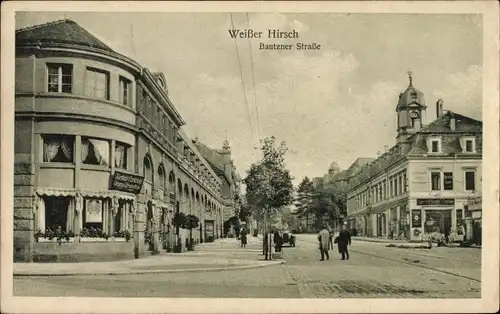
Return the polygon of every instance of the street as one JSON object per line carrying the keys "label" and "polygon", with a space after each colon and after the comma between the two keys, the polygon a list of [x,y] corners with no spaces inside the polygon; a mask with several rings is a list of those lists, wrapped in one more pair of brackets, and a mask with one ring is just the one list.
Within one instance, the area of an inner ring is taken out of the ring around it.
{"label": "street", "polygon": [[[437,248],[430,250],[387,248],[381,243],[356,242],[350,247],[351,255],[349,260],[341,261],[337,250],[330,251],[330,261],[320,261],[314,235],[298,235],[296,248],[284,247],[284,256],[285,264],[245,270],[233,270],[199,273],[195,272],[112,275],[38,277],[14,277],[14,296],[69,296],[92,297],[198,297],[217,298],[222,297],[279,298],[480,298],[481,258],[481,249]],[[247,258],[261,259],[258,243],[243,249],[214,249],[206,253],[216,255],[226,254],[234,258]]]}

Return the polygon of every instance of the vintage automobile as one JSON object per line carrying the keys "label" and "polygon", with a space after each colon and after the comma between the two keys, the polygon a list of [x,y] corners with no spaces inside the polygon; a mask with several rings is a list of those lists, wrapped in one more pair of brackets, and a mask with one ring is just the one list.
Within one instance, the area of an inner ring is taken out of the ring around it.
{"label": "vintage automobile", "polygon": [[293,235],[291,231],[287,230],[283,230],[282,233],[283,245],[287,244],[291,247],[295,247],[295,239],[296,239],[294,235]]}

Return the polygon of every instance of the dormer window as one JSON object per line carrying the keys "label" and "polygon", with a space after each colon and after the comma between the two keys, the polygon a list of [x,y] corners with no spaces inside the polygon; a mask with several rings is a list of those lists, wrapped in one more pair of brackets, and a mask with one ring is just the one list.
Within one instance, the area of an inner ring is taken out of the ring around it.
{"label": "dormer window", "polygon": [[435,154],[442,153],[442,142],[440,137],[436,136],[432,136],[427,138],[427,141],[428,153],[433,154]]}
{"label": "dormer window", "polygon": [[460,139],[460,143],[462,150],[463,153],[474,153],[476,152],[475,137],[471,136],[465,136],[461,138]]}

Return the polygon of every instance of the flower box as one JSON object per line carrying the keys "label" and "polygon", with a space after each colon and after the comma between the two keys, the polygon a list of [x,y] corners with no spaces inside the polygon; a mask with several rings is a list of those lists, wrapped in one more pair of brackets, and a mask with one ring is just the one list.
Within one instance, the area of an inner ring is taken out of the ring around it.
{"label": "flower box", "polygon": [[93,243],[91,242],[95,243],[110,242],[109,239],[95,237],[81,237],[80,240],[80,242]]}
{"label": "flower box", "polygon": [[[43,237],[39,237],[37,242],[47,243],[48,242],[54,242],[52,243],[58,242],[57,238],[55,237],[51,239],[50,239]],[[61,240],[62,243],[70,243],[74,242],[74,237],[70,237],[69,239],[63,238]]]}
{"label": "flower box", "polygon": [[125,238],[123,237],[115,237],[110,239],[112,240],[110,241],[115,242],[127,242]]}

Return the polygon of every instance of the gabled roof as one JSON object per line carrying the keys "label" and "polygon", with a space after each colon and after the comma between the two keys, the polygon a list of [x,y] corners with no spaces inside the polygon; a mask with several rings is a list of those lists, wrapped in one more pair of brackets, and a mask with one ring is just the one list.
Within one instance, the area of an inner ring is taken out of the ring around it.
{"label": "gabled roof", "polygon": [[[448,113],[437,119],[408,139],[411,143],[411,149],[408,154],[412,155],[426,154],[428,151],[426,140],[428,136],[435,135],[439,135],[442,142],[442,152],[445,154],[461,153],[460,137],[466,134],[474,135],[474,136],[482,133],[482,122],[456,113],[448,112]],[[476,136],[476,149],[478,153],[482,152],[482,136]],[[452,117],[455,119],[455,128],[453,131],[450,127],[450,121]]]}
{"label": "gabled roof", "polygon": [[[465,133],[469,132],[473,133],[482,132],[482,122],[450,111],[449,111],[441,117],[435,120],[425,127],[421,129],[419,133],[440,133],[444,132],[461,133]],[[450,121],[451,117],[455,117],[455,130],[451,130],[450,125]]]}
{"label": "gabled roof", "polygon": [[[370,163],[363,165],[351,184],[351,189],[392,164],[402,159],[407,158],[408,155],[417,156],[423,156],[427,154],[429,150],[427,146],[426,138],[432,135],[437,135],[441,138],[442,144],[442,154],[447,155],[459,154],[463,152],[460,145],[460,138],[465,135],[470,135],[475,137],[476,141],[476,150],[478,154],[482,153],[482,122],[465,116],[448,111],[448,113],[435,120],[425,127],[402,142],[392,147],[389,151]],[[451,129],[450,122],[453,116],[455,120],[455,128]]]}
{"label": "gabled roof", "polygon": [[75,22],[71,20],[66,19],[16,30],[16,45],[26,43],[59,43],[72,44],[90,47],[116,53],[115,51],[94,36]]}

